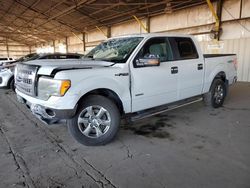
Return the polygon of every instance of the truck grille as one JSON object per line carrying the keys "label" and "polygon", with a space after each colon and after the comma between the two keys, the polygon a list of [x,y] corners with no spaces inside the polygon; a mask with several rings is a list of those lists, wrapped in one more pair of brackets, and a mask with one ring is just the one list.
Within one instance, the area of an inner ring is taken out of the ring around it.
{"label": "truck grille", "polygon": [[37,66],[26,65],[22,64],[18,64],[16,68],[15,81],[16,86],[17,90],[18,90],[26,94],[31,96],[35,96],[36,92],[35,91],[35,85],[36,75],[38,68]]}

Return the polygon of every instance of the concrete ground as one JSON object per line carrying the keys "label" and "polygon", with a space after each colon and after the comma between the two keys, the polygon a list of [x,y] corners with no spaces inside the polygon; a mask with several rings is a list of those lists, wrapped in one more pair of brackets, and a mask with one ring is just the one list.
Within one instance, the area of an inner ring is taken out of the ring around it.
{"label": "concrete ground", "polygon": [[17,103],[15,96],[11,91],[0,90],[0,187],[48,187],[52,188],[67,187],[93,187],[109,187],[150,188],[154,187],[181,188],[201,188],[206,187],[217,188],[245,188],[250,187],[250,83],[239,83],[232,88],[223,108],[217,109],[211,109],[204,106],[202,102],[197,103],[138,122],[133,125],[123,125],[116,139],[109,145],[98,147],[88,147],[77,144],[69,134],[65,125],[58,125],[47,127],[34,118],[25,106]]}

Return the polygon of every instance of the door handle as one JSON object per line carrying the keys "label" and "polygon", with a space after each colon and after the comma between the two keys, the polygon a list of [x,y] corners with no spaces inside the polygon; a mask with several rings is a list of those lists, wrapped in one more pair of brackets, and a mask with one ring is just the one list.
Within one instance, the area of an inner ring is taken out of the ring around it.
{"label": "door handle", "polygon": [[177,74],[178,72],[178,67],[171,67],[171,74]]}
{"label": "door handle", "polygon": [[202,70],[203,68],[203,64],[198,64],[197,68],[198,70]]}

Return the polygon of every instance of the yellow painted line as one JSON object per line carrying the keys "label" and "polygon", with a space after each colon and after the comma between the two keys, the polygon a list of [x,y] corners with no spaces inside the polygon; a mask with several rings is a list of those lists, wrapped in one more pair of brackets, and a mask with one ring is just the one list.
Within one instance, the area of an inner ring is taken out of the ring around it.
{"label": "yellow painted line", "polygon": [[148,31],[147,27],[143,24],[141,20],[140,20],[134,15],[132,15],[141,27],[148,33]]}
{"label": "yellow painted line", "polygon": [[99,31],[103,33],[104,36],[108,38],[107,34],[100,28],[97,26],[96,27]]}

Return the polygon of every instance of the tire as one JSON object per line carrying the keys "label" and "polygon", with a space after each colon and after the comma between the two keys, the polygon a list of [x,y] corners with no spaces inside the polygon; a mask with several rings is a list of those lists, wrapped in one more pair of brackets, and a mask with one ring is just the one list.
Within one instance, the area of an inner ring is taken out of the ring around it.
{"label": "tire", "polygon": [[79,105],[76,115],[71,119],[67,121],[69,131],[76,141],[84,145],[91,146],[104,145],[112,141],[117,133],[119,128],[120,122],[120,113],[116,105],[112,101],[105,97],[97,95],[93,95],[84,99]]}
{"label": "tire", "polygon": [[205,94],[204,94],[203,98],[206,105],[214,108],[218,108],[222,106],[224,102],[226,95],[226,89],[227,91],[226,85],[224,81],[220,79],[215,79],[212,84],[209,92]]}
{"label": "tire", "polygon": [[13,91],[15,92],[15,87],[14,78],[12,78],[12,80],[10,82],[9,88]]}

